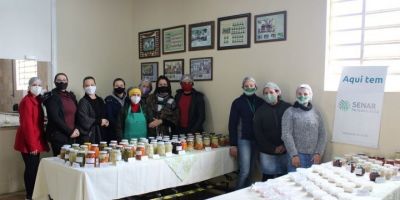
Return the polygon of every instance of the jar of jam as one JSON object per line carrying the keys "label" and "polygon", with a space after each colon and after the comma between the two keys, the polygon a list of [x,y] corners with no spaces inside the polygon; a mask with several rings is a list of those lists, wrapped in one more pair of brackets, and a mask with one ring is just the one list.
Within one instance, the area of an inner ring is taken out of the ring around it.
{"label": "jar of jam", "polygon": [[92,144],[91,149],[90,150],[95,152],[95,158],[98,158],[100,149],[99,148],[98,144]]}
{"label": "jar of jam", "polygon": [[214,136],[216,135],[212,136],[211,141],[211,147],[214,148],[218,148],[219,144],[218,136]]}
{"label": "jar of jam", "polygon": [[72,143],[72,148],[76,150],[80,150],[80,145],[76,143],[74,143],[73,145]]}
{"label": "jar of jam", "polygon": [[135,156],[136,160],[141,160],[142,156],[143,156],[142,149],[144,149],[144,147],[143,147],[140,145],[139,145],[136,150],[136,155]]}
{"label": "jar of jam", "polygon": [[124,146],[122,145],[116,145],[116,149],[120,150],[122,153],[122,151],[124,148]]}
{"label": "jar of jam", "polygon": [[194,149],[198,150],[202,150],[203,148],[203,141],[201,136],[196,136],[195,140],[195,144]]}
{"label": "jar of jam", "polygon": [[[161,141],[157,143],[157,154],[159,154],[161,156],[165,156],[166,152],[166,147],[164,143],[164,142]],[[172,152],[172,149],[171,150]]]}
{"label": "jar of jam", "polygon": [[354,172],[356,176],[363,176],[365,174],[365,170],[362,166],[361,164],[357,164],[357,166],[355,168]]}
{"label": "jar of jam", "polygon": [[107,142],[103,141],[100,142],[99,150],[102,151],[103,151],[106,146],[107,148]]}
{"label": "jar of jam", "polygon": [[157,154],[157,142],[158,141],[155,140],[151,141],[150,145],[151,144],[153,146],[154,154]]}
{"label": "jar of jam", "polygon": [[186,139],[182,138],[181,137],[180,142],[182,146],[182,150],[185,150],[186,152],[187,148],[187,143]]}
{"label": "jar of jam", "polygon": [[93,164],[94,166],[95,162],[95,157],[96,159],[95,155],[95,151],[88,151],[85,157],[85,163],[88,164]]}
{"label": "jar of jam", "polygon": [[109,153],[106,151],[100,151],[99,154],[99,163],[108,163],[109,161]]}
{"label": "jar of jam", "polygon": [[203,141],[204,147],[210,147],[211,146],[210,137],[206,136],[204,136]]}
{"label": "jar of jam", "polygon": [[374,183],[377,177],[380,177],[380,175],[377,169],[378,168],[372,168],[369,176],[371,182],[372,180]]}
{"label": "jar of jam", "polygon": [[172,153],[177,154],[182,150],[182,144],[179,142],[173,142],[172,145],[173,145],[173,149]]}
{"label": "jar of jam", "polygon": [[91,143],[90,142],[86,142],[82,145],[86,145],[88,148],[89,151],[91,148]]}
{"label": "jar of jam", "polygon": [[123,156],[122,156],[124,161],[128,161],[128,159],[133,157],[132,150],[132,148],[130,147],[125,147],[123,151]]}
{"label": "jar of jam", "polygon": [[136,153],[138,151],[141,151],[141,155],[143,156],[147,154],[146,153],[145,144],[140,142],[139,144],[138,142],[138,145],[136,149]]}
{"label": "jar of jam", "polygon": [[194,149],[194,138],[190,137],[189,139],[188,137],[187,144],[187,150],[189,151],[193,151]]}
{"label": "jar of jam", "polygon": [[81,150],[79,151],[78,151],[75,162],[79,164],[81,166],[79,167],[84,167],[85,163],[85,151]]}

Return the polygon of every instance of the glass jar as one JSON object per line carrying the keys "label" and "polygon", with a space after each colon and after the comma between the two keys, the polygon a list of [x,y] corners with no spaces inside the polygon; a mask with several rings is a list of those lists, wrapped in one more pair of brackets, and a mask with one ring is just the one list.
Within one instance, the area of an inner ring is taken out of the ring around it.
{"label": "glass jar", "polygon": [[363,176],[365,174],[365,170],[362,166],[361,164],[357,164],[357,166],[355,168],[354,172],[356,176]]}
{"label": "glass jar", "polygon": [[100,142],[99,150],[102,151],[103,151],[106,146],[107,148],[107,142],[103,141]]}
{"label": "glass jar", "polygon": [[71,166],[74,162],[76,162],[76,158],[78,153],[78,150],[72,149],[70,149],[69,156],[69,161]]}
{"label": "glass jar", "polygon": [[128,159],[133,157],[133,155],[132,148],[130,147],[125,147],[123,151],[123,159],[124,161],[128,161]]}
{"label": "glass jar", "polygon": [[73,145],[72,143],[72,148],[76,150],[80,150],[80,145],[76,143],[74,143]]}
{"label": "glass jar", "polygon": [[130,144],[137,146],[138,141],[137,138],[133,138],[130,140]]}
{"label": "glass jar", "polygon": [[87,145],[81,145],[80,148],[80,150],[87,152],[89,149]]}
{"label": "glass jar", "polygon": [[67,150],[69,155],[69,149],[71,149],[64,146],[62,148],[61,146],[60,155],[60,159],[67,160],[69,159],[68,154],[67,158],[65,158]]}
{"label": "glass jar", "polygon": [[154,148],[153,144],[148,144],[148,146],[146,148],[146,154],[151,158],[153,158],[154,152]]}
{"label": "glass jar", "polygon": [[109,153],[106,151],[100,151],[99,154],[99,163],[108,163],[109,161]]}
{"label": "glass jar", "polygon": [[141,159],[145,152],[145,148],[143,143],[139,143],[137,148],[136,149],[136,156],[135,154],[136,160],[141,160]]}
{"label": "glass jar", "polygon": [[117,149],[121,151],[123,150],[124,146],[122,145],[116,145],[116,149]]}
{"label": "glass jar", "polygon": [[94,166],[95,162],[95,158],[96,159],[95,155],[95,151],[88,151],[85,157],[85,164],[93,164]]}
{"label": "glass jar", "polygon": [[141,148],[139,149],[141,152],[142,156],[145,156],[146,154],[146,147],[145,143],[143,143],[139,142],[137,147],[136,152],[137,152],[139,147]]}
{"label": "glass jar", "polygon": [[172,142],[168,141],[166,142],[165,143],[165,153],[172,153],[173,149],[173,147]]}
{"label": "glass jar", "polygon": [[179,142],[173,142],[172,145],[173,145],[173,149],[172,153],[177,154],[182,150],[182,144]]}
{"label": "glass jar", "polygon": [[211,141],[211,147],[214,148],[218,148],[219,146],[219,141],[218,136],[214,136],[216,135],[212,136]]}
{"label": "glass jar", "polygon": [[196,136],[195,140],[194,149],[198,150],[202,150],[203,148],[203,141],[201,136]]}
{"label": "glass jar", "polygon": [[187,141],[187,150],[189,151],[193,151],[194,149],[194,138],[189,137]]}
{"label": "glass jar", "polygon": [[81,150],[79,151],[78,151],[75,161],[77,163],[81,166],[79,167],[84,167],[85,163],[85,151]]}
{"label": "glass jar", "polygon": [[182,150],[185,150],[186,152],[187,148],[187,143],[186,139],[182,139],[184,138],[180,139],[180,142],[182,146]]}
{"label": "glass jar", "polygon": [[110,143],[109,146],[110,148],[115,149],[116,149],[117,144],[115,143]]}
{"label": "glass jar", "polygon": [[92,144],[91,149],[90,150],[95,152],[95,158],[98,158],[100,149],[99,148],[98,144]]}
{"label": "glass jar", "polygon": [[122,158],[121,151],[117,149],[113,149],[111,154],[110,156],[111,162],[115,165],[117,162],[122,160]]}
{"label": "glass jar", "polygon": [[109,155],[111,154],[112,150],[112,148],[110,147],[106,147],[105,146],[104,151],[107,151]]}
{"label": "glass jar", "polygon": [[[159,154],[161,156],[165,156],[166,152],[166,147],[164,143],[164,142],[161,141],[157,143],[157,154]],[[172,149],[171,147],[171,151],[172,153]]]}
{"label": "glass jar", "polygon": [[380,175],[377,168],[372,168],[369,176],[370,180],[371,181],[375,182],[376,178],[379,177],[380,177]]}
{"label": "glass jar", "polygon": [[110,144],[118,144],[118,141],[116,140],[112,140],[111,139]]}
{"label": "glass jar", "polygon": [[128,139],[122,139],[121,142],[124,143],[128,143],[129,142]]}
{"label": "glass jar", "polygon": [[88,148],[89,151],[91,148],[91,143],[89,142],[84,142],[83,145],[86,145]]}
{"label": "glass jar", "polygon": [[211,146],[210,137],[206,136],[203,138],[203,141],[204,147],[210,147]]}

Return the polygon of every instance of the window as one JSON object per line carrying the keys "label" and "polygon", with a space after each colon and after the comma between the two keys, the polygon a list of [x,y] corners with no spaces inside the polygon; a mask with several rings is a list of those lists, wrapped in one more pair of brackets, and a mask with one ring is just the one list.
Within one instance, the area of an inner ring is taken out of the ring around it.
{"label": "window", "polygon": [[400,0],[329,0],[328,6],[327,41],[327,48],[325,72],[325,81],[324,88],[328,91],[336,91],[338,87],[342,68],[346,66],[388,66],[388,75],[387,77],[385,91],[400,91]]}
{"label": "window", "polygon": [[15,60],[15,64],[16,84],[16,89],[19,90],[27,90],[29,84],[28,83],[30,78],[32,77],[36,77],[38,76],[37,69],[37,61],[31,60]]}

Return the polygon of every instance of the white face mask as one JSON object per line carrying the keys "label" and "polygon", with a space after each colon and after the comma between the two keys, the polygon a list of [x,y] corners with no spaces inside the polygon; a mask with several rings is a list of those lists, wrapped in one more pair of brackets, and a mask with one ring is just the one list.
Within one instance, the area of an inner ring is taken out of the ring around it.
{"label": "white face mask", "polygon": [[40,86],[32,86],[30,87],[30,91],[33,95],[37,96],[41,94],[42,92],[42,87]]}
{"label": "white face mask", "polygon": [[130,98],[132,103],[137,104],[140,102],[141,98],[140,96],[131,96],[131,98]]}
{"label": "white face mask", "polygon": [[96,90],[96,86],[89,86],[85,88],[84,89],[86,94],[91,95],[95,94]]}

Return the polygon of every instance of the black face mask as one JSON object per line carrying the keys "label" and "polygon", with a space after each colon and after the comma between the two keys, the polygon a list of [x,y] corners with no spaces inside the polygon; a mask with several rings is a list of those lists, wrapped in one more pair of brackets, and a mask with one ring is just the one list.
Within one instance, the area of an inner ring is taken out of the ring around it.
{"label": "black face mask", "polygon": [[62,91],[60,90],[65,90],[67,88],[68,84],[67,82],[55,82],[56,89]]}
{"label": "black face mask", "polygon": [[169,88],[166,86],[160,86],[162,87],[158,87],[158,92],[161,93],[168,93],[169,92]]}
{"label": "black face mask", "polygon": [[119,87],[118,88],[114,88],[114,93],[116,94],[120,94],[125,92],[125,88]]}

